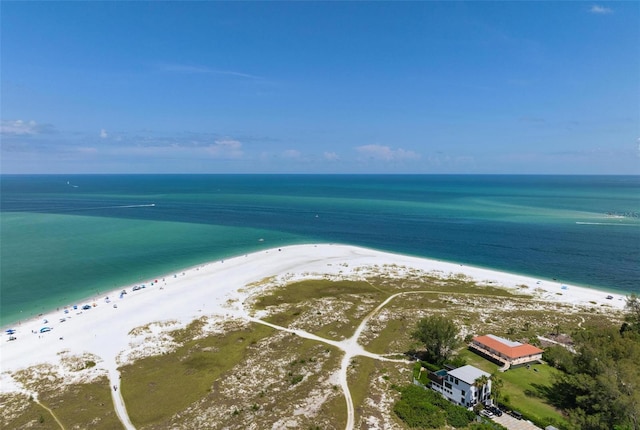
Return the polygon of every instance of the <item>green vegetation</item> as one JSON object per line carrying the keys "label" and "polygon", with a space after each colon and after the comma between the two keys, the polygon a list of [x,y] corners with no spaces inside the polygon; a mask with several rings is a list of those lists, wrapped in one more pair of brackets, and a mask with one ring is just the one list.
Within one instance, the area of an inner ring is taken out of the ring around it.
{"label": "green vegetation", "polygon": [[[322,337],[335,340],[342,340],[351,336],[362,319],[362,313],[368,309],[372,310],[390,294],[383,287],[379,287],[365,281],[335,281],[324,279],[316,279],[297,282],[283,286],[267,295],[257,298],[255,302],[255,309],[273,308],[271,314],[264,320],[282,326],[289,326],[294,323],[298,327]],[[336,309],[322,312],[329,298],[335,299],[332,302]]]}
{"label": "green vegetation", "polygon": [[460,340],[458,339],[459,329],[449,318],[438,315],[431,315],[420,320],[417,324],[416,329],[411,333],[412,337],[425,345],[427,354],[429,361],[436,363],[443,363],[454,351],[456,347],[460,344]]}
{"label": "green vegetation", "polygon": [[47,410],[31,399],[27,398],[26,395],[14,393],[10,394],[4,393],[0,393],[0,402],[2,413],[0,413],[0,428],[5,429],[12,429],[33,428],[51,430],[59,430],[59,426],[51,416]]}
{"label": "green vegetation", "polygon": [[394,413],[411,428],[441,428],[447,425],[459,428],[466,428],[475,418],[475,414],[463,407],[453,404],[436,392],[413,385],[407,385],[399,390],[401,394],[401,399],[394,404]]}
{"label": "green vegetation", "polygon": [[353,372],[349,374],[348,380],[351,394],[356,411],[361,410],[364,405],[365,400],[370,393],[370,385],[376,373],[376,361],[370,358],[360,356],[352,359],[350,366]]}
{"label": "green vegetation", "polygon": [[285,285],[268,295],[263,296],[258,299],[255,304],[255,309],[264,309],[270,306],[278,306],[284,304],[299,304],[314,299],[318,299],[330,297],[337,298],[349,295],[359,295],[370,294],[388,296],[388,292],[365,281],[336,281],[320,279],[313,279],[296,282]]}
{"label": "green vegetation", "polygon": [[[428,370],[439,370],[444,363],[457,367],[468,363],[492,374],[494,397],[542,427],[549,424],[566,430],[593,429],[638,430],[640,382],[640,302],[631,298],[624,324],[612,328],[613,315],[601,307],[568,312],[562,304],[543,308],[535,301],[496,287],[480,287],[460,275],[441,279],[416,272],[403,279],[369,274],[365,281],[308,280],[282,286],[255,301],[255,309],[270,309],[269,321],[286,327],[293,325],[326,338],[339,339],[350,337],[363,318],[389,295],[404,291],[371,320],[360,341],[370,352],[403,355],[419,340],[427,348],[426,361],[415,362],[413,376],[428,385]],[[229,322],[222,334],[207,336],[204,331],[210,322],[205,317],[169,334],[180,347],[171,352],[143,359],[122,368],[122,391],[132,421],[139,428],[170,428],[197,423],[206,417],[220,427],[235,428],[249,421],[271,427],[306,399],[327,395],[314,416],[297,416],[299,428],[345,428],[346,404],[339,385],[327,385],[326,377],[337,370],[343,353],[325,344],[276,331],[260,324],[242,325]],[[436,428],[451,426],[481,430],[500,427],[489,423],[469,423],[469,413],[430,391],[412,385],[390,393],[388,389],[407,382],[404,366],[358,356],[351,361],[348,379],[357,419],[364,416],[388,417],[389,410],[375,400],[387,393],[400,398],[393,407],[394,415],[409,427]],[[498,366],[465,349],[457,352],[459,326],[467,333],[491,333],[537,343],[536,335],[559,334],[575,328],[576,355],[557,345],[546,349],[544,359],[554,366],[538,365],[511,369],[504,373],[497,373]],[[85,386],[67,386],[49,376],[53,383],[28,387],[37,392],[43,405],[52,409],[66,427],[87,428],[94,424],[88,420],[97,419],[101,428],[121,428],[112,406],[108,380]],[[20,413],[0,421],[0,428],[59,428],[51,414],[35,402],[21,398]],[[83,357],[77,371],[95,366],[93,357]],[[135,333],[146,334],[150,327],[139,327]],[[13,404],[0,397],[3,408]]]}
{"label": "green vegetation", "polygon": [[626,308],[627,312],[625,316],[625,321],[621,329],[622,333],[628,331],[633,332],[640,333],[640,297],[635,294],[631,294],[627,299],[626,304]]}
{"label": "green vegetation", "polygon": [[[109,382],[106,377],[102,377],[97,380],[86,384],[75,384],[66,386],[64,390],[57,390],[50,392],[39,392],[39,401],[52,410],[63,425],[68,428],[88,428],[94,426],[105,428],[118,428],[122,427],[113,407]],[[47,413],[43,413],[44,417],[50,422],[54,419]]]}
{"label": "green vegetation", "polygon": [[[463,350],[458,354],[470,364],[492,374],[492,387],[495,400],[511,409],[517,410],[529,419],[543,427],[547,425],[566,426],[567,422],[560,409],[556,407],[547,394],[551,388],[556,376],[561,373],[552,367],[544,364],[535,364],[529,368],[525,367],[512,368],[503,373],[498,373],[498,366],[468,350]],[[497,379],[499,383],[495,384]]]}
{"label": "green vegetation", "polygon": [[[192,403],[206,396],[214,382],[225,372],[234,367],[257,341],[273,333],[273,329],[256,323],[246,328],[230,330],[223,335],[188,340],[175,351],[170,353],[144,358],[132,364],[121,368],[122,383],[121,388],[130,418],[137,427],[165,422],[175,414],[185,409]],[[180,331],[179,337],[187,340],[188,336]],[[191,331],[195,327],[191,327],[184,330]]]}
{"label": "green vegetation", "polygon": [[[59,386],[50,383],[48,375],[42,375],[43,380],[31,380],[35,385],[39,386],[38,393],[39,404],[31,398],[21,395],[15,395],[3,394],[0,398],[3,411],[0,421],[0,428],[29,428],[56,429],[60,428],[47,408],[49,408],[66,428],[88,428],[94,427],[118,429],[122,427],[113,407],[108,379],[103,377],[86,384],[68,384],[61,390]],[[15,410],[15,417],[9,410]]]}
{"label": "green vegetation", "polygon": [[501,393],[501,403],[511,409],[520,411],[526,418],[543,427],[550,425],[566,427],[566,421],[561,413],[552,403],[548,395],[554,380],[561,373],[548,365],[536,364],[529,368],[525,367],[514,368],[498,375],[504,383]]}
{"label": "green vegetation", "polygon": [[589,430],[617,429],[624,430],[640,430],[640,326],[635,319],[635,303],[632,297],[630,311],[625,324],[619,329],[612,327],[597,327],[578,332],[574,337],[577,352],[572,361],[563,365],[567,372],[559,375],[547,392],[548,397],[559,407],[567,411],[573,428]]}

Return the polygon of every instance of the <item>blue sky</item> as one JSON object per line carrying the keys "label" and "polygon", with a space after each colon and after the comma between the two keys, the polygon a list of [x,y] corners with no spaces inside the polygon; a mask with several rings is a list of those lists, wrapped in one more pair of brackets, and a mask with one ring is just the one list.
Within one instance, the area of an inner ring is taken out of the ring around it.
{"label": "blue sky", "polygon": [[640,174],[640,3],[632,2],[149,2],[3,2],[1,6],[1,167],[3,173],[489,173]]}

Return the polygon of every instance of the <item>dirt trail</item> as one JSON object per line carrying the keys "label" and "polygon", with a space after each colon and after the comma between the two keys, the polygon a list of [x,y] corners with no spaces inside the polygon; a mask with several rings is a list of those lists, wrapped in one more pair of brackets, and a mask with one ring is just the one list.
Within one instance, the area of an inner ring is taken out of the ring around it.
{"label": "dirt trail", "polygon": [[34,401],[41,407],[48,411],[49,413],[62,430],[66,430],[64,426],[51,409],[46,406],[43,404],[38,400],[36,395],[33,395]]}
{"label": "dirt trail", "polygon": [[318,336],[303,330],[295,329],[291,329],[273,324],[259,319],[248,316],[246,317],[249,321],[265,325],[278,330],[292,333],[304,338],[322,342],[340,349],[344,352],[339,373],[339,380],[345,397],[347,409],[347,423],[345,429],[350,430],[354,429],[355,425],[355,411],[353,402],[348,383],[348,368],[353,357],[358,356],[363,356],[378,360],[390,362],[408,363],[408,360],[394,359],[388,358],[383,355],[375,354],[365,350],[358,342],[358,340],[370,319],[392,300],[396,297],[405,293],[398,293],[391,296],[379,305],[365,317],[355,331],[353,336],[342,341],[336,341]]}
{"label": "dirt trail", "polygon": [[126,406],[122,397],[120,387],[120,376],[119,372],[114,368],[117,366],[111,366],[109,373],[109,377],[110,385],[112,389],[112,398],[115,410],[118,417],[125,429],[130,430],[135,430],[135,428],[131,422],[126,409]]}
{"label": "dirt trail", "polygon": [[[345,430],[353,430],[355,426],[355,411],[353,401],[348,384],[348,368],[353,358],[357,356],[362,356],[386,362],[411,363],[407,360],[387,358],[386,356],[391,354],[376,354],[365,350],[358,342],[359,338],[370,320],[374,316],[391,301],[399,296],[409,294],[442,294],[436,291],[406,291],[391,295],[367,315],[361,322],[351,337],[341,341],[337,341],[321,337],[303,330],[283,327],[251,316],[249,312],[241,306],[232,313],[234,317],[260,324],[305,338],[330,345],[339,349],[344,352],[339,373],[340,384],[345,397],[348,415]],[[120,378],[116,366],[111,366],[109,372],[110,385],[118,389],[112,391],[113,402],[118,416],[124,427],[128,430],[136,430],[129,418],[124,401],[120,392]],[[453,293],[457,295],[485,295],[481,293]]]}

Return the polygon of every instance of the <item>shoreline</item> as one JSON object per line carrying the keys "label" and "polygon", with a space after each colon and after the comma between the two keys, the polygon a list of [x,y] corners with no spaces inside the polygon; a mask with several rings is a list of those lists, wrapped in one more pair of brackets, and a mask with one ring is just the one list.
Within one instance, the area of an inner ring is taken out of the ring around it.
{"label": "shoreline", "polygon": [[[132,292],[132,284],[78,302],[78,309],[55,310],[20,323],[3,327],[2,353],[0,359],[2,371],[0,392],[17,391],[18,387],[8,373],[41,363],[57,363],[64,354],[92,355],[97,363],[94,371],[102,374],[117,375],[119,366],[135,358],[139,350],[161,352],[162,346],[147,344],[132,333],[132,329],[143,326],[150,327],[151,333],[183,327],[194,320],[203,317],[223,321],[231,319],[247,319],[248,315],[242,305],[247,298],[263,290],[264,286],[249,285],[271,277],[284,277],[289,281],[327,275],[347,278],[354,275],[357,268],[391,266],[415,269],[445,277],[462,274],[476,281],[479,285],[504,288],[521,294],[534,295],[531,299],[580,307],[606,307],[616,311],[623,310],[625,303],[624,296],[618,295],[608,300],[609,292],[551,281],[436,260],[397,254],[349,245],[331,244],[309,244],[284,246],[206,263],[144,281],[145,287]],[[7,328],[15,329],[16,340],[8,341]],[[51,331],[39,332],[43,327],[50,327]],[[86,303],[90,309],[80,309]],[[122,290],[128,291],[120,297]]]}
{"label": "shoreline", "polygon": [[[98,302],[105,297],[115,297],[123,290],[129,290],[138,285],[152,286],[155,280],[165,280],[179,274],[183,274],[214,264],[278,250],[301,247],[318,246],[346,247],[364,250],[381,255],[393,256],[397,258],[411,260],[421,260],[429,264],[441,265],[452,270],[456,268],[464,268],[465,270],[458,272],[468,275],[469,270],[475,282],[481,282],[477,277],[478,273],[491,276],[495,275],[503,279],[519,280],[523,282],[533,282],[541,288],[548,287],[559,287],[562,293],[562,286],[579,291],[585,296],[593,296],[589,301],[594,300],[599,305],[611,305],[617,301],[624,301],[628,294],[617,290],[600,287],[589,287],[547,278],[499,270],[482,266],[475,266],[457,262],[407,254],[403,254],[355,245],[336,243],[313,243],[311,244],[300,244],[286,245],[209,261],[190,266],[134,283],[126,284],[104,292],[99,292],[77,299],[74,304],[67,304],[53,309],[45,310],[31,317],[4,324],[0,327],[3,333],[10,328],[42,319],[49,315],[61,312],[76,305]],[[613,295],[614,299],[601,302],[599,296],[605,297]],[[513,290],[518,288],[512,282],[511,285],[502,285],[503,287]],[[611,306],[617,309],[624,309],[624,303],[621,307]],[[559,302],[567,303],[567,301],[560,299]]]}
{"label": "shoreline", "polygon": [[[198,263],[171,271],[161,275],[152,276],[146,279],[141,277],[138,282],[124,284],[116,288],[109,289],[104,292],[98,291],[86,296],[81,296],[71,304],[67,303],[38,312],[36,311],[30,316],[24,319],[20,318],[12,322],[2,323],[0,330],[4,333],[7,329],[44,318],[47,315],[62,311],[80,303],[91,303],[99,301],[106,296],[114,296],[122,290],[128,290],[137,285],[148,285],[153,280],[171,277],[177,273],[185,273],[198,268],[203,267],[223,261],[245,256],[258,254],[272,250],[296,247],[329,245],[334,246],[343,246],[361,249],[402,258],[426,261],[452,267],[461,267],[479,273],[495,274],[506,277],[520,278],[525,282],[534,280],[543,283],[547,286],[556,284],[579,289],[586,295],[595,295],[613,296],[615,301],[623,301],[632,293],[600,286],[586,286],[560,280],[521,273],[511,272],[484,266],[476,266],[464,263],[410,254],[401,254],[396,252],[383,250],[356,245],[337,243],[323,243],[311,244],[299,243],[297,244],[287,244],[277,247],[244,253]],[[611,304],[612,300],[604,303]],[[598,301],[598,305],[603,304]]]}

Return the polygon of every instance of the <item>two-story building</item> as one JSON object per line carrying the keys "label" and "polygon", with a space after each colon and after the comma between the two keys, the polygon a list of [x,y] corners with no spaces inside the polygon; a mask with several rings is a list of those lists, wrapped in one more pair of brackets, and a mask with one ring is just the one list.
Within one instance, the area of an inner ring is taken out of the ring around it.
{"label": "two-story building", "polygon": [[483,336],[475,336],[468,347],[483,356],[502,363],[508,367],[542,360],[543,350],[532,345],[509,340],[495,335],[490,334]]}
{"label": "two-story building", "polygon": [[440,393],[449,400],[461,406],[469,408],[474,406],[479,403],[485,403],[490,399],[491,389],[491,385],[490,374],[470,365],[466,365],[452,370],[443,370],[429,373],[430,388]]}

